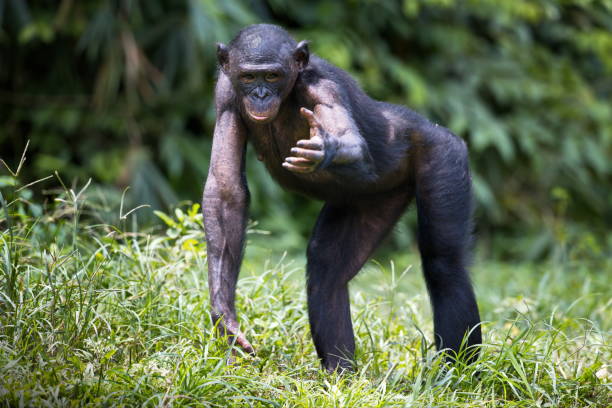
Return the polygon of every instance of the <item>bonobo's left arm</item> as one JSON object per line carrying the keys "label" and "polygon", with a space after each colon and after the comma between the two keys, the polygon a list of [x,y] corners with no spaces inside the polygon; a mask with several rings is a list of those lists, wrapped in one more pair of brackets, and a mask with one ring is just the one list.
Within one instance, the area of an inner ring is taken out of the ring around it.
{"label": "bonobo's left arm", "polygon": [[354,121],[348,109],[338,101],[328,99],[324,102],[315,104],[314,112],[302,107],[300,113],[307,120],[310,127],[310,139],[299,140],[295,147],[291,149],[292,156],[286,158],[283,166],[287,169],[296,173],[310,173],[317,170],[326,170],[345,177],[349,177],[363,181],[373,180],[376,176],[374,164],[366,142]]}
{"label": "bonobo's left arm", "polygon": [[242,261],[249,195],[245,173],[246,132],[238,113],[232,106],[231,84],[226,76],[221,73],[217,85],[215,95],[217,117],[215,125],[210,166],[203,197],[204,224],[206,233],[208,261],[208,274],[211,312],[211,316],[219,331],[235,338],[237,343],[247,352],[253,352],[253,348],[239,328],[235,307],[235,292],[240,266]]}

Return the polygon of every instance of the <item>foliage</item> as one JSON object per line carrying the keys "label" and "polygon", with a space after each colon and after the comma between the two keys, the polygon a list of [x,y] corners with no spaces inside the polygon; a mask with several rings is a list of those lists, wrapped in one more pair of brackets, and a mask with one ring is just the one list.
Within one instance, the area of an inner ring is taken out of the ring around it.
{"label": "foliage", "polygon": [[[611,0],[412,0],[379,2],[368,0],[327,1],[245,0],[210,1],[131,0],[43,1],[0,0],[0,155],[13,165],[29,139],[35,163],[27,170],[40,178],[56,170],[71,180],[95,176],[95,181],[120,187],[108,199],[119,202],[123,186],[131,185],[132,205],[146,203],[160,209],[183,198],[199,198],[206,173],[214,116],[212,98],[215,73],[215,41],[227,41],[243,26],[258,22],[274,22],[289,28],[298,39],[310,39],[312,50],[355,75],[367,92],[379,99],[406,104],[449,128],[469,142],[474,172],[475,195],[479,203],[478,226],[482,242],[508,253],[537,258],[554,246],[557,219],[564,218],[572,242],[595,241],[601,255],[609,244],[612,215],[612,6]],[[319,205],[280,192],[250,154],[248,168],[253,196],[252,216],[273,232],[286,234],[278,241],[289,247],[301,241]],[[395,242],[411,242],[404,235]]]}
{"label": "foliage", "polygon": [[400,274],[376,264],[369,265],[352,289],[359,369],[351,374],[330,376],[321,371],[308,332],[303,270],[290,261],[248,263],[238,286],[238,303],[242,325],[258,349],[255,358],[229,348],[224,339],[216,339],[209,317],[201,214],[196,205],[177,210],[174,214],[157,213],[168,227],[166,231],[125,230],[125,225],[135,218],[132,211],[114,208],[116,224],[91,223],[98,205],[90,186],[61,187],[50,205],[30,200],[32,189],[15,182],[2,189],[0,222],[8,227],[0,231],[0,406],[81,406],[298,407],[469,406],[498,407],[502,406],[607,407],[612,403],[609,299],[612,295],[607,276],[584,262],[557,263],[546,266],[488,264],[476,270],[474,276],[485,323],[482,356],[473,366],[447,366],[433,348],[431,318],[423,281],[410,267]]}

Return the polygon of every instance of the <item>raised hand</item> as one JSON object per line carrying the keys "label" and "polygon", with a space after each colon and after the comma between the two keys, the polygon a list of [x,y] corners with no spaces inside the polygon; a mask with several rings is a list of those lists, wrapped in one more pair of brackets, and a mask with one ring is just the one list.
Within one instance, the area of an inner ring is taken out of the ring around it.
{"label": "raised hand", "polygon": [[332,161],[336,149],[330,138],[317,119],[312,111],[302,107],[299,112],[308,122],[310,129],[310,138],[299,140],[296,145],[291,150],[292,156],[287,157],[283,163],[283,167],[288,170],[297,173],[311,173],[318,169],[323,168]]}

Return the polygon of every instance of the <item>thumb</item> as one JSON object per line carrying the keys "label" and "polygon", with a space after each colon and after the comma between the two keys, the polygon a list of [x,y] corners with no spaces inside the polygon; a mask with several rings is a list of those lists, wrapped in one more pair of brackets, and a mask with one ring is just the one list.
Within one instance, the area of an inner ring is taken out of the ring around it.
{"label": "thumb", "polygon": [[314,112],[304,107],[303,106],[300,110],[300,114],[307,120],[310,127],[312,128],[316,128],[320,125],[319,124],[314,114]]}

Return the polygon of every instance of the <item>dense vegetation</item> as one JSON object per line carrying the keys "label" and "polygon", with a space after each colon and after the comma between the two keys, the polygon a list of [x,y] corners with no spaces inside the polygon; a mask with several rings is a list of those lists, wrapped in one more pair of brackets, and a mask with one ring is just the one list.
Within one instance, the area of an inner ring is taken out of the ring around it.
{"label": "dense vegetation", "polygon": [[[343,1],[281,0],[0,0],[0,406],[140,406],[419,407],[426,406],[607,407],[612,405],[611,372],[612,170],[612,0],[351,0]],[[320,204],[280,191],[253,156],[248,161],[252,207],[246,258],[238,290],[240,322],[258,352],[254,358],[228,349],[224,339],[216,339],[207,311],[206,250],[198,202],[207,170],[214,115],[212,96],[216,70],[215,41],[227,42],[242,26],[259,22],[278,23],[301,39],[311,40],[311,50],[350,72],[373,97],[407,105],[446,126],[468,142],[473,167],[479,244],[472,274],[483,318],[484,349],[474,366],[446,366],[432,347],[431,314],[415,251],[410,251],[414,211],[398,224],[389,254],[377,254],[351,287],[358,354],[356,373],[328,376],[320,371],[309,335],[304,292],[303,256],[290,251],[302,247]],[[507,263],[489,260],[498,255]]]}
{"label": "dense vegetation", "polygon": [[[310,39],[312,50],[355,75],[367,92],[379,99],[405,104],[447,126],[469,142],[474,171],[475,194],[479,203],[478,230],[482,249],[534,259],[545,255],[560,241],[575,248],[578,255],[605,257],[612,243],[612,4],[609,0],[433,0],[378,1],[196,0],[136,0],[42,1],[0,0],[0,157],[14,165],[29,139],[31,163],[24,171],[30,181],[57,171],[67,180],[94,178],[94,183],[105,188],[106,199],[118,203],[123,186],[132,186],[125,199],[163,209],[181,199],[198,200],[206,173],[214,113],[211,101],[215,76],[215,41],[228,41],[240,27],[257,22],[273,22],[287,27],[299,39]],[[278,236],[283,248],[296,247],[310,228],[318,204],[284,194],[270,182],[261,165],[251,158],[249,166],[253,218]],[[396,246],[406,248],[412,236],[404,226],[396,232]],[[560,218],[566,229],[557,230]]]}
{"label": "dense vegetation", "polygon": [[352,287],[353,315],[357,337],[357,372],[344,375],[328,375],[321,371],[309,336],[302,263],[268,256],[268,249],[255,241],[249,248],[238,290],[242,325],[258,351],[256,357],[231,352],[223,339],[216,339],[208,314],[202,220],[198,205],[180,208],[171,214],[158,213],[168,230],[127,232],[124,227],[136,218],[127,208],[116,208],[121,222],[115,225],[83,221],[95,219],[100,209],[96,191],[86,184],[67,189],[57,177],[51,184],[59,186],[55,202],[46,205],[28,200],[36,187],[3,189],[19,200],[1,201],[1,219],[9,227],[0,231],[0,407],[31,406],[264,407],[559,407],[608,407],[612,404],[610,331],[611,327],[609,277],[599,268],[611,269],[610,260],[597,268],[584,261],[568,261],[562,248],[549,264],[538,266],[479,263],[473,274],[483,318],[484,343],[481,357],[471,366],[447,366],[433,349],[431,316],[423,282],[411,259],[402,265],[370,263]]}

